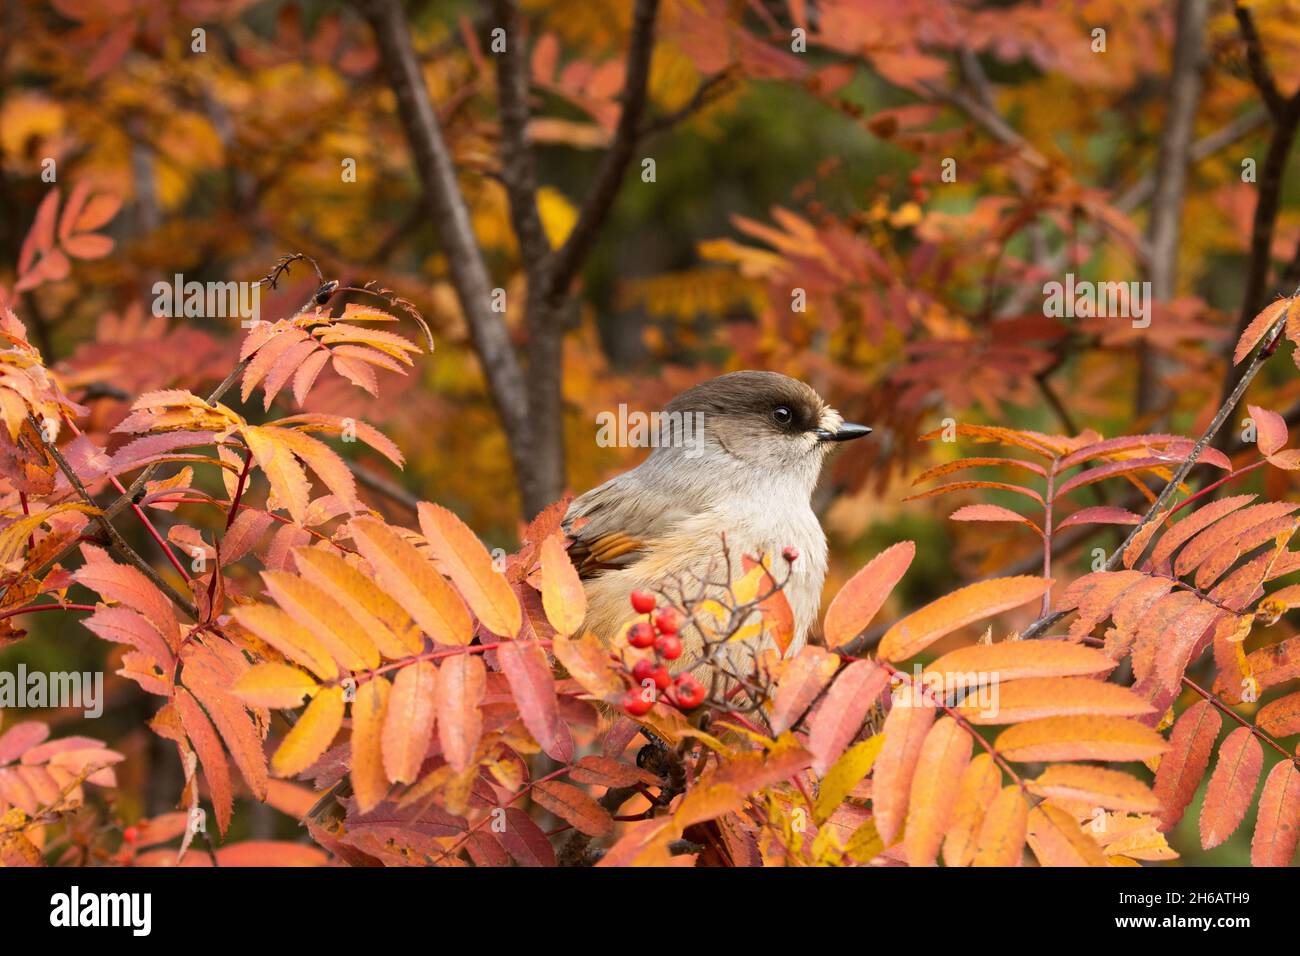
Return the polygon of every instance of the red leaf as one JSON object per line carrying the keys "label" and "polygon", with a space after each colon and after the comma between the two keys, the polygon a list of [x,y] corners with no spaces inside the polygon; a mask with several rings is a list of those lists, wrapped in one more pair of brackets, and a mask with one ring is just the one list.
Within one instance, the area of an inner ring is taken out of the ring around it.
{"label": "red leaf", "polygon": [[811,718],[808,748],[813,757],[813,769],[819,776],[823,776],[856,736],[863,725],[866,714],[889,682],[888,672],[870,660],[857,660],[843,670]]}
{"label": "red leaf", "polygon": [[566,733],[561,733],[553,674],[545,653],[535,641],[512,641],[503,643],[497,649],[497,659],[508,681],[524,724],[545,752],[554,759],[567,762],[572,759],[572,738]]}
{"label": "red leaf", "polygon": [[1208,700],[1203,700],[1188,708],[1175,723],[1170,738],[1171,750],[1163,756],[1155,778],[1154,791],[1161,804],[1161,830],[1169,831],[1179,822],[1205,774],[1213,747],[1222,725],[1220,714]]}
{"label": "red leaf", "polygon": [[1256,828],[1252,839],[1251,863],[1255,866],[1289,867],[1300,836],[1300,774],[1291,760],[1283,759],[1273,767],[1267,778],[1260,798]]}
{"label": "red leaf", "polygon": [[1200,832],[1202,848],[1210,849],[1222,843],[1237,829],[1250,806],[1262,767],[1263,754],[1261,746],[1248,727],[1239,727],[1228,735],[1219,749],[1219,758],[1208,784],[1200,816]]}

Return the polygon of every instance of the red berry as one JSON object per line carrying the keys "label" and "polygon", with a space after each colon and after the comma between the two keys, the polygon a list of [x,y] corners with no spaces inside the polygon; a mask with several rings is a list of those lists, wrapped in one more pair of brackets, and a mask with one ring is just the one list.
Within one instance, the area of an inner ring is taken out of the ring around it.
{"label": "red berry", "polygon": [[648,648],[655,644],[655,633],[653,628],[648,622],[642,621],[633,625],[628,632],[628,641],[631,646],[637,648]]}
{"label": "red berry", "polygon": [[929,194],[927,190],[920,188],[913,190],[913,200],[917,203],[923,203],[927,201]]}
{"label": "red berry", "polygon": [[676,704],[683,709],[692,709],[699,706],[705,699],[706,691],[702,684],[691,674],[684,674],[677,679],[673,694]]}
{"label": "red berry", "polygon": [[667,660],[675,660],[681,656],[683,648],[680,638],[673,634],[666,634],[660,636],[655,642],[656,649],[661,656]]}
{"label": "red berry", "polygon": [[923,174],[918,170],[913,170],[909,175],[909,182],[913,187],[917,187],[921,185],[923,181]]}
{"label": "red berry", "polygon": [[680,617],[676,609],[672,607],[664,607],[655,613],[653,621],[656,629],[659,633],[665,635],[676,634],[680,626]]}
{"label": "red berry", "polygon": [[782,552],[782,556],[785,561],[792,563],[796,561],[800,555],[798,548],[791,546],[786,546]]}
{"label": "red berry", "polygon": [[135,826],[127,826],[123,832],[123,840],[131,845],[137,842],[139,838],[139,829]]}
{"label": "red berry", "polygon": [[622,705],[627,713],[632,716],[642,716],[649,712],[653,706],[653,700],[646,699],[640,689],[634,689],[629,691],[623,696]]}
{"label": "red berry", "polygon": [[636,590],[631,593],[630,598],[633,609],[639,614],[648,613],[654,610],[657,602],[655,595],[649,591],[643,590]]}

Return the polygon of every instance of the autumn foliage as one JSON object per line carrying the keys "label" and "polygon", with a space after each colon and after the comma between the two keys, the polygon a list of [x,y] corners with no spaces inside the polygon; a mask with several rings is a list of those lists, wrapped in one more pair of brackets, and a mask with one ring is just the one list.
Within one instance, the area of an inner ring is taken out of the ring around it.
{"label": "autumn foliage", "polygon": [[[55,57],[78,101],[65,122],[43,90],[0,99],[0,171],[24,185],[0,271],[0,650],[65,644],[103,670],[127,729],[112,735],[8,705],[0,716],[0,865],[702,866],[1140,866],[1247,841],[1253,865],[1290,866],[1300,835],[1300,639],[1286,615],[1300,604],[1295,483],[1300,311],[1278,249],[1297,237],[1279,196],[1290,138],[1257,197],[1215,151],[1264,130],[1273,145],[1300,123],[1293,27],[1238,6],[1199,25],[1217,72],[1198,95],[1205,138],[1179,148],[1206,165],[1189,189],[1184,259],[1244,258],[1245,286],[1230,304],[1163,282],[1150,324],[1040,309],[1039,288],[1064,270],[1169,275],[1155,172],[1124,184],[1082,147],[1099,113],[1174,70],[1186,25],[1157,3],[1095,5],[1125,42],[1099,66],[1087,21],[1057,6],[889,3],[887,32],[873,3],[637,2],[603,17],[574,3],[489,3],[486,18],[411,25],[388,0],[356,3],[361,16],[290,6],[261,22],[254,3],[155,5],[98,0],[31,15],[29,70]],[[783,582],[797,551],[752,555],[720,596],[677,583],[629,595],[626,626],[608,643],[585,629],[586,596],[560,525],[570,496],[632,461],[574,440],[595,410],[660,399],[723,368],[779,368],[806,379],[881,439],[834,461],[819,505],[833,557],[819,627],[797,648]],[[638,165],[680,126],[714,138],[752,89],[795,95],[848,132],[921,164],[908,179],[884,173],[839,205],[845,165],[820,155],[764,213],[734,211],[643,275],[583,274],[587,258],[617,224],[615,197],[653,182]],[[180,269],[253,277],[263,314],[236,331],[154,313],[139,289]],[[550,150],[604,157],[559,187],[538,182]],[[227,53],[193,61],[176,44],[193,22],[211,22]],[[635,315],[637,348],[616,362],[599,312]],[[492,60],[491,27],[527,25],[518,57]],[[368,169],[365,201],[335,181],[341,156]],[[1138,96],[1132,119],[1150,145],[1167,115]],[[676,633],[689,623],[718,654],[684,660]],[[44,152],[60,153],[60,179],[39,181]],[[131,72],[165,64],[176,84]],[[1137,167],[1126,139],[1113,165]],[[498,314],[479,291],[517,304]]]}

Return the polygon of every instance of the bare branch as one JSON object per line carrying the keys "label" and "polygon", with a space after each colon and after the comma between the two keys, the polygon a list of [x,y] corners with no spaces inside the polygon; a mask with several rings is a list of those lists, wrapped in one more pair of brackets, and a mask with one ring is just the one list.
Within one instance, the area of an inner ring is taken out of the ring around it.
{"label": "bare branch", "polygon": [[623,105],[611,144],[596,174],[592,188],[566,241],[549,259],[543,300],[553,308],[560,304],[591,248],[613,205],[635,148],[646,102],[649,72],[654,43],[654,26],[660,0],[637,0],[633,17],[622,97]]}
{"label": "bare branch", "polygon": [[1256,28],[1250,11],[1234,0],[1234,12],[1247,50],[1247,63],[1253,83],[1260,93],[1269,111],[1275,119],[1279,119],[1287,106],[1277,87],[1264,55],[1260,37]]}
{"label": "bare branch", "polygon": [[522,260],[531,284],[539,274],[551,249],[539,214],[536,197],[537,183],[534,154],[527,141],[529,68],[523,27],[516,0],[490,0],[496,23],[505,29],[507,35],[506,50],[495,57],[499,100],[501,153],[501,176],[508,198],[512,225],[517,237]]}

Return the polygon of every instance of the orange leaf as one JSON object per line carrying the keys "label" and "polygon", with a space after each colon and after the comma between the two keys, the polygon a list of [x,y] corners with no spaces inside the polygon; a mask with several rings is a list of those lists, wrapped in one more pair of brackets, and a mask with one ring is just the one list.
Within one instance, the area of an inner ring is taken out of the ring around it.
{"label": "orange leaf", "polygon": [[342,724],[344,713],[343,691],[339,686],[323,687],[304,711],[272,757],[271,765],[274,773],[282,777],[294,776],[314,764],[330,745]]}
{"label": "orange leaf", "polygon": [[832,648],[838,647],[852,640],[865,629],[910,565],[915,555],[915,542],[903,541],[890,547],[878,555],[856,573],[840,590],[832,601],[825,615],[824,632],[827,645]]}
{"label": "orange leaf", "polygon": [[556,531],[543,541],[540,549],[541,587],[543,606],[548,620],[556,631],[566,636],[572,635],[579,629],[586,614],[586,595],[578,574],[567,554],[563,531]]}
{"label": "orange leaf", "polygon": [[533,786],[532,795],[537,804],[574,826],[578,831],[593,837],[604,837],[613,831],[613,820],[609,812],[602,808],[592,797],[573,785],[557,781],[547,781]]}
{"label": "orange leaf", "polygon": [[1288,298],[1273,301],[1254,317],[1240,337],[1234,351],[1233,362],[1238,365],[1267,334],[1270,330],[1285,313],[1292,300]]}
{"label": "orange leaf", "polygon": [[602,700],[609,700],[623,693],[625,686],[621,675],[622,671],[611,661],[608,649],[589,631],[578,638],[567,638],[559,634],[552,640],[552,652],[568,673],[575,680],[591,695]]}
{"label": "orange leaf", "polygon": [[1013,725],[999,735],[994,746],[1008,759],[1023,762],[1062,760],[1105,760],[1122,761],[1143,760],[1157,755],[1168,749],[1163,737],[1150,728],[1128,718],[1095,716],[1043,718]]}
{"label": "orange leaf", "polygon": [[383,731],[391,686],[383,676],[376,676],[359,686],[351,706],[352,728],[350,745],[351,755],[351,778],[360,811],[365,813],[377,806],[387,794],[389,787],[383,764]]}
{"label": "orange leaf", "polygon": [[[1024,524],[1041,536],[1043,532],[1035,522],[1010,509],[1001,506],[989,504],[976,504],[962,507],[953,512],[950,516],[950,520],[965,522],[1004,522]],[[1063,521],[1061,526],[1066,525]]]}
{"label": "orange leaf", "polygon": [[804,645],[795,656],[782,663],[771,704],[770,721],[772,732],[778,735],[789,729],[812,703],[834,676],[842,661],[838,656],[814,645]]}
{"label": "orange leaf", "polygon": [[436,721],[439,739],[447,761],[457,773],[463,773],[474,765],[483,724],[480,706],[486,690],[486,670],[480,655],[466,654],[454,654],[444,660],[438,670],[436,701]]}
{"label": "orange leaf", "polygon": [[1239,826],[1251,804],[1262,767],[1263,754],[1261,746],[1248,727],[1239,727],[1228,734],[1219,749],[1219,757],[1208,783],[1199,820],[1202,849],[1210,849],[1224,842]]}
{"label": "orange leaf", "polygon": [[402,607],[428,635],[441,644],[468,645],[474,634],[474,624],[464,601],[420,552],[389,526],[375,519],[358,518],[348,525],[358,549],[374,570],[377,581]]}
{"label": "orange leaf", "polygon": [[989,753],[980,753],[967,765],[956,786],[956,795],[951,812],[951,822],[943,844],[943,860],[947,866],[969,866],[974,856],[976,841],[987,809],[1000,792],[1001,772]]}
{"label": "orange leaf", "polygon": [[1202,700],[1188,708],[1177,720],[1170,735],[1170,751],[1162,758],[1155,777],[1154,792],[1160,803],[1161,831],[1171,830],[1182,817],[1208,767],[1211,754],[1222,725],[1222,718],[1209,700]]}
{"label": "orange leaf", "polygon": [[982,684],[995,680],[1003,684],[1021,679],[1108,674],[1116,663],[1099,650],[1081,645],[1057,641],[1004,641],[998,643],[973,645],[957,649],[941,656],[925,669],[925,675],[943,675],[945,679],[982,675]]}
{"label": "orange leaf", "polygon": [[[934,864],[946,832],[957,793],[951,782],[961,777],[971,759],[972,740],[969,733],[953,718],[945,716],[933,725],[922,744],[912,780],[904,839],[908,862],[912,866],[929,866]],[[880,773],[878,757],[876,774]],[[886,747],[890,740],[886,731]]]}
{"label": "orange leaf", "polygon": [[907,811],[914,772],[921,755],[922,746],[936,718],[936,708],[927,702],[918,700],[904,688],[895,701],[885,720],[881,731],[884,741],[874,765],[872,776],[872,799],[875,827],[885,846],[891,845],[902,828]]}
{"label": "orange leaf", "polygon": [[529,732],[546,753],[555,759],[567,762],[571,757],[572,740],[559,719],[553,674],[545,653],[536,641],[517,641],[504,643],[496,649],[498,662],[508,681],[521,717]]}
{"label": "orange leaf", "polygon": [[399,670],[395,678],[385,714],[382,735],[383,765],[388,779],[395,783],[411,783],[417,779],[431,740],[435,718],[435,696],[438,678],[435,666],[427,661],[418,661]]}
{"label": "orange leaf", "polygon": [[607,757],[589,755],[581,758],[569,775],[574,782],[602,786],[612,788],[632,786],[638,783],[659,787],[661,780],[647,770]]}
{"label": "orange leaf", "polygon": [[1081,830],[1076,820],[1061,808],[1048,803],[1041,803],[1030,812],[1027,819],[1027,842],[1042,866],[1082,866],[1105,866],[1106,862],[1100,846]]}
{"label": "orange leaf", "polygon": [[1254,866],[1286,867],[1290,865],[1300,834],[1300,774],[1291,760],[1283,759],[1276,764],[1268,775],[1260,798],[1256,828],[1252,839],[1251,862]]}
{"label": "orange leaf", "polygon": [[503,637],[515,637],[522,626],[522,609],[504,574],[495,570],[491,556],[473,532],[454,514],[445,508],[422,501],[418,507],[420,527],[434,554],[478,618],[489,631]]}
{"label": "orange leaf", "polygon": [[1149,788],[1133,777],[1120,771],[1086,765],[1061,764],[1048,767],[1039,777],[1027,784],[1031,792],[1044,797],[1075,801],[1087,801],[1091,806],[1137,813],[1150,813],[1159,809],[1159,801]]}
{"label": "orange leaf", "polygon": [[185,688],[179,687],[173,698],[186,735],[192,743],[202,765],[219,828],[222,834],[226,833],[231,817],[233,802],[233,794],[228,761],[217,734],[207,716],[192,695]]}
{"label": "orange leaf", "polygon": [[879,649],[880,657],[894,661],[904,660],[919,653],[940,638],[966,625],[1039,598],[1051,585],[1051,580],[1032,576],[1022,576],[993,579],[973,584],[946,595],[895,623],[882,638]]}
{"label": "orange leaf", "polygon": [[1148,702],[1128,688],[1084,677],[1053,677],[1016,680],[994,685],[997,689],[992,695],[968,695],[957,708],[959,714],[973,724],[1010,724],[1044,717],[1092,714],[1118,716],[1135,716],[1150,713],[1153,709]]}
{"label": "orange leaf", "polygon": [[810,719],[808,749],[813,756],[813,769],[818,776],[823,776],[860,731],[866,715],[889,682],[888,672],[870,660],[859,660],[853,662],[842,671]]}
{"label": "orange leaf", "polygon": [[356,671],[373,669],[379,666],[380,656],[377,648],[343,607],[326,592],[300,577],[284,571],[262,571],[262,577],[268,592],[285,611],[314,635],[344,670]]}
{"label": "orange leaf", "polygon": [[1026,837],[1028,806],[1019,788],[1015,786],[1006,786],[994,799],[987,809],[980,827],[971,864],[978,867],[1007,867],[1020,865]]}

